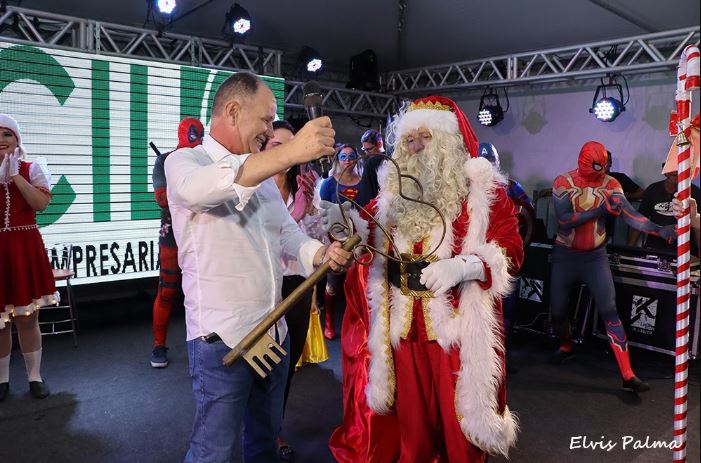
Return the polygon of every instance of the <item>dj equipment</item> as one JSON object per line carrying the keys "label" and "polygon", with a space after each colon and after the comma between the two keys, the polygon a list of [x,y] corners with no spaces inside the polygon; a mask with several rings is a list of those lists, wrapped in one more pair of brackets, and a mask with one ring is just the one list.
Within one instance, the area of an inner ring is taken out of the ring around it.
{"label": "dj equipment", "polygon": [[[676,256],[665,252],[624,246],[609,246],[607,250],[616,292],[616,303],[619,315],[625,327],[630,345],[671,355],[675,353],[676,306]],[[544,334],[550,334],[549,311],[550,277],[552,245],[544,243],[531,243],[526,250],[524,262],[517,281],[518,305],[514,315],[514,329],[532,331]],[[582,341],[590,332],[596,336],[606,339],[606,333],[597,316],[594,302],[585,285],[574,286],[570,294],[573,318],[572,330],[575,341]],[[699,296],[700,267],[698,258],[692,258],[691,273],[692,289],[690,331],[690,357],[697,358],[699,348],[699,321],[701,317],[701,301]]]}
{"label": "dj equipment", "polygon": [[544,334],[549,332],[549,321],[550,269],[551,265],[550,258],[552,248],[551,244],[531,243],[525,250],[525,257],[516,284],[518,306],[513,315],[513,326],[516,331],[530,331]]}
{"label": "dj equipment", "polygon": [[[609,259],[616,291],[616,303],[619,315],[625,327],[630,345],[675,356],[676,308],[676,256],[662,252],[618,246],[614,248],[609,248]],[[698,356],[700,302],[699,297],[699,259],[692,257],[691,272],[692,297],[690,303],[690,355],[693,359]],[[605,329],[600,325],[594,312],[593,334],[606,339]]]}

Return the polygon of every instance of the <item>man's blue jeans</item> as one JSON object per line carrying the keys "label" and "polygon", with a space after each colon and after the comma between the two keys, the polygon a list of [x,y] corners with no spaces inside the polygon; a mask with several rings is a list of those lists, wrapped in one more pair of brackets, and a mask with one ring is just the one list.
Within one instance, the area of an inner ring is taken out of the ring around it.
{"label": "man's blue jeans", "polygon": [[[185,458],[185,463],[231,463],[241,442],[241,432],[243,428],[243,458],[246,463],[268,463],[278,461],[276,439],[281,426],[283,409],[283,400],[289,361],[289,354],[274,369],[267,379],[262,381],[244,359],[240,359],[230,367],[222,366],[222,359],[231,350],[221,341],[209,344],[201,339],[187,341],[190,373],[196,404],[196,412],[189,450]],[[289,336],[281,346],[289,353]]]}

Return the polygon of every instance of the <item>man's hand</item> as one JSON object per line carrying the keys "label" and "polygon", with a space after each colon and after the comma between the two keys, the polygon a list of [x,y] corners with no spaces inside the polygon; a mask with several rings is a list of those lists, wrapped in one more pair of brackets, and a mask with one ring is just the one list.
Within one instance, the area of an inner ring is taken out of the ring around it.
{"label": "man's hand", "polygon": [[446,292],[451,288],[464,281],[477,280],[484,281],[485,277],[485,272],[484,265],[480,258],[474,255],[460,255],[453,258],[445,259],[432,263],[422,270],[420,280],[420,282],[430,290],[437,296]]}
{"label": "man's hand", "polygon": [[323,200],[321,200],[319,204],[320,210],[320,220],[322,228],[328,234],[336,223],[345,224],[341,210],[341,206],[346,213],[351,209],[351,203],[347,201],[340,205]]}
{"label": "man's hand", "polygon": [[331,245],[326,248],[322,262],[329,262],[331,269],[335,272],[342,272],[349,268],[353,261],[351,252],[344,250],[341,243],[335,240]]}
{"label": "man's hand", "polygon": [[285,144],[290,156],[291,164],[299,164],[311,161],[326,156],[334,155],[335,131],[332,127],[331,120],[325,116],[308,121],[291,141]]}
{"label": "man's hand", "polygon": [[[701,218],[699,215],[696,199],[690,198],[689,197],[688,201],[690,212],[690,219],[692,228],[698,230],[701,228]],[[681,201],[676,198],[676,192],[672,201],[672,210],[674,214],[677,219],[683,215],[684,211]]]}
{"label": "man's hand", "polygon": [[10,153],[6,155],[8,166],[9,171],[8,172],[10,177],[15,177],[13,176],[19,175],[19,170],[20,152],[19,148],[16,148],[13,153]]}
{"label": "man's hand", "polygon": [[[677,198],[675,193],[671,203],[672,207],[672,211],[676,219],[680,219],[684,212],[682,201]],[[689,200],[689,205],[690,209],[695,209],[696,205],[695,201],[691,198]],[[692,207],[691,201],[694,201],[694,205]]]}

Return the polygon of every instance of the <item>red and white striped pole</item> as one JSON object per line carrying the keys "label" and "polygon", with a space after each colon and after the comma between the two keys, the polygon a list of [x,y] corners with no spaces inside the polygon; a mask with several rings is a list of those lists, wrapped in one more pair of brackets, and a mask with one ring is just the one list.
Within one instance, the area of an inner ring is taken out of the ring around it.
{"label": "red and white striped pole", "polygon": [[[688,349],[689,337],[690,277],[690,213],[688,204],[690,195],[691,175],[691,146],[688,142],[684,144],[678,144],[678,184],[677,197],[684,206],[684,215],[677,220],[678,231],[677,252],[677,302],[676,325],[675,376],[674,426],[673,432],[675,443],[672,460],[676,463],[686,462],[687,428],[688,367],[689,353]],[[699,48],[694,45],[688,45],[682,53],[678,70],[678,80],[676,94],[679,140],[683,139],[682,132],[688,141],[691,136],[691,120],[690,116],[691,98],[691,90],[699,88]]]}

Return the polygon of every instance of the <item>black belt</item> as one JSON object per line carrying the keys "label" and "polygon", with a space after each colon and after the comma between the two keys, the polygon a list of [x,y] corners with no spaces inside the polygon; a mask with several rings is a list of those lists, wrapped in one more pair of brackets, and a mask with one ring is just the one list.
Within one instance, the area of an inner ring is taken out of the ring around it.
{"label": "black belt", "polygon": [[217,334],[217,333],[213,332],[207,335],[200,336],[199,339],[203,341],[211,344],[217,342],[222,341],[221,337]]}
{"label": "black belt", "polygon": [[410,254],[401,254],[401,259],[407,263],[400,263],[388,258],[388,279],[392,285],[401,290],[402,294],[417,297],[434,297],[431,291],[420,282],[421,271],[428,266],[434,258],[426,260],[420,260],[422,256]]}

